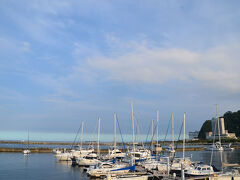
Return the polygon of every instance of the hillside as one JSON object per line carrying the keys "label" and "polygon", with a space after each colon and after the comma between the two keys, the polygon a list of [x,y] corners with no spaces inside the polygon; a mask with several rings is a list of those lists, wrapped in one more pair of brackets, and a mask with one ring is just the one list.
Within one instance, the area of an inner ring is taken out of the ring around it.
{"label": "hillside", "polygon": [[[235,133],[237,137],[240,137],[240,110],[236,112],[227,111],[224,115],[223,114],[225,125],[225,129],[228,130],[229,133]],[[202,126],[199,133],[198,138],[201,139],[205,139],[205,132],[209,132],[213,130],[212,129],[211,120],[206,120]]]}

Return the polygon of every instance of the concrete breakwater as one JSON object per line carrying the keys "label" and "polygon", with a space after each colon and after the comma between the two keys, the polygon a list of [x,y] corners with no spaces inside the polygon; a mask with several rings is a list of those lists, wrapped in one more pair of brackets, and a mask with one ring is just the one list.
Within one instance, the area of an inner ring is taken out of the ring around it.
{"label": "concrete breakwater", "polygon": [[[53,151],[53,149],[51,148],[30,148],[32,154],[33,153],[52,153]],[[0,152],[19,152],[19,153],[23,152],[24,148],[1,148],[0,146]],[[187,148],[184,150],[189,151],[200,151],[205,149],[203,148]],[[103,154],[107,154],[108,153],[108,149],[102,149],[99,151]],[[176,151],[182,151],[182,149],[176,149]],[[65,150],[69,150],[71,149],[67,149]],[[122,151],[124,151],[123,148]]]}
{"label": "concrete breakwater", "polygon": [[[69,150],[71,146],[75,145],[77,145],[71,142],[51,142],[35,141],[31,141],[29,142],[30,146],[30,149],[32,153],[52,153],[53,149],[58,147],[58,145],[60,149],[65,149]],[[25,141],[2,141],[4,140],[0,141],[0,152],[22,152],[26,147],[20,146],[22,147],[7,147],[10,145],[21,145],[21,144],[25,146],[25,145],[29,143]],[[185,151],[201,151],[205,149],[205,147],[209,146],[211,144],[193,143],[187,143],[186,146]],[[107,143],[109,142],[105,143],[100,143],[100,146],[104,147],[106,147],[101,149],[101,153],[105,154],[108,153],[108,147],[114,146],[113,145],[113,143]],[[180,142],[179,145],[175,150],[179,152],[182,151],[182,145]],[[238,143],[231,145],[236,149],[240,149],[240,144],[236,144]],[[130,142],[125,144],[126,147],[133,145]],[[83,145],[88,145],[91,143],[89,142],[84,142]],[[118,143],[118,147],[123,147],[122,143]],[[97,143],[92,141],[91,145],[96,145]],[[150,143],[147,143],[145,147],[150,147]],[[165,147],[170,142],[165,142]],[[37,147],[31,147],[31,145],[35,145]],[[63,148],[64,145],[67,148]],[[165,149],[163,145],[163,150]],[[164,144],[162,143],[160,142],[160,144]],[[123,148],[122,151],[124,151]],[[43,146],[45,147],[40,147]]]}

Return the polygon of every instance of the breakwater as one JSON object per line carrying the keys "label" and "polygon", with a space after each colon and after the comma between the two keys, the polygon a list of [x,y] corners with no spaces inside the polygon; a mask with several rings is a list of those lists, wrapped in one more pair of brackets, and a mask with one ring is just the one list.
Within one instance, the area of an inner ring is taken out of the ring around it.
{"label": "breakwater", "polygon": [[[61,149],[65,149],[68,150],[76,144],[71,142],[51,142],[45,141],[47,142],[39,141],[30,141],[29,143],[29,147],[32,153],[52,153],[53,149],[57,148]],[[2,141],[4,140],[0,141],[0,152],[21,152],[25,149],[26,149],[28,142],[24,141]],[[200,151],[204,150],[204,148],[212,144],[208,143],[187,143],[185,149],[185,151]],[[101,149],[101,153],[105,154],[108,153],[108,148],[114,145],[112,144],[114,143],[100,143]],[[183,150],[182,148],[182,144],[180,142],[175,150],[179,152]],[[236,149],[240,149],[240,143],[236,143],[231,146],[235,148]],[[170,142],[160,143],[162,146],[163,144],[163,151],[165,148]],[[122,151],[124,151],[122,144],[123,143],[117,143],[117,144]],[[90,143],[90,142],[83,142],[83,146],[87,147]],[[132,145],[129,141],[129,143],[125,143],[125,147],[131,146]],[[145,147],[149,148],[151,144],[147,143],[146,143]],[[91,142],[91,143],[94,147],[97,143],[95,142]]]}

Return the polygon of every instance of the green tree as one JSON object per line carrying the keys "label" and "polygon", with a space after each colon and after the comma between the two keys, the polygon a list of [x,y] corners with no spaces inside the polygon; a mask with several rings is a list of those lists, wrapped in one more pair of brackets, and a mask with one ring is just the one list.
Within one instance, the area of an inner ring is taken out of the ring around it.
{"label": "green tree", "polygon": [[199,133],[198,138],[201,139],[206,139],[206,137],[205,133],[208,132],[212,131],[212,127],[211,120],[206,120],[202,126]]}

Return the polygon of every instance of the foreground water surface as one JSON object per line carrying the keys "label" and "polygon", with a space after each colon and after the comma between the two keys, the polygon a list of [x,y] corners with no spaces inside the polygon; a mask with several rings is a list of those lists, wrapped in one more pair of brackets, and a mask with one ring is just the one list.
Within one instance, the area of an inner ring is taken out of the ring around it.
{"label": "foreground water surface", "polygon": [[[71,163],[61,162],[57,162],[53,154],[49,153],[33,153],[29,155],[24,155],[21,153],[0,153],[0,179],[3,180],[33,180],[31,179],[42,180],[48,179],[55,180],[84,180],[88,179],[86,173],[84,173],[82,168],[76,167],[71,167]],[[222,154],[218,152],[213,152],[213,163],[216,167],[220,168],[221,156],[224,163],[240,163],[240,150],[235,150],[232,152],[223,152]],[[211,158],[211,151],[186,151],[186,156],[192,155],[192,159],[195,161],[200,161],[205,163],[209,163]],[[183,154],[179,151],[176,156],[180,156]]]}

